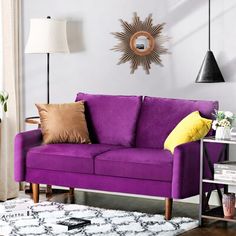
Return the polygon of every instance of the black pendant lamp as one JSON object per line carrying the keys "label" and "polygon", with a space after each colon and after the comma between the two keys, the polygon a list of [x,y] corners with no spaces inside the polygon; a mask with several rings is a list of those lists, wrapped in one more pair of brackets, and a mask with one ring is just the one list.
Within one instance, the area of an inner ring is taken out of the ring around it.
{"label": "black pendant lamp", "polygon": [[195,82],[198,83],[210,83],[225,82],[221,72],[219,68],[213,53],[210,48],[211,45],[210,44],[211,34],[210,29],[210,0],[207,1],[209,1],[208,4],[209,9],[208,16],[208,50],[206,54],[204,59],[197,77]]}

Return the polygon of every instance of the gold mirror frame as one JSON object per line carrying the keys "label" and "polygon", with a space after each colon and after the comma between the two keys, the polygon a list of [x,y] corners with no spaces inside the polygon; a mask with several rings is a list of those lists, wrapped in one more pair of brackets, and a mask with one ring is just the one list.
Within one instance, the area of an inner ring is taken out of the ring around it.
{"label": "gold mirror frame", "polygon": [[[112,33],[120,42],[112,50],[118,51],[123,53],[118,63],[118,65],[125,63],[130,61],[131,65],[131,74],[133,74],[137,68],[141,65],[147,74],[149,74],[151,67],[151,63],[154,63],[158,65],[162,66],[160,55],[168,53],[168,50],[163,45],[167,40],[168,42],[168,37],[162,35],[162,31],[164,27],[165,23],[153,25],[152,20],[152,16],[151,14],[142,22],[135,12],[134,14],[133,21],[131,24],[125,21],[121,20],[120,19],[123,30],[123,32],[118,32]],[[148,46],[145,50],[144,44],[142,50],[139,49],[136,42],[137,38],[141,36],[145,36],[148,41]]]}

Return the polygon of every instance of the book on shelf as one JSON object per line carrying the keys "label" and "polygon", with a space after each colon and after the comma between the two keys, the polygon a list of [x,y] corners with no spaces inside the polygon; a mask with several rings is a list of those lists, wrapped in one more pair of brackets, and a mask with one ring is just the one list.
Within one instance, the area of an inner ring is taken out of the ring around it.
{"label": "book on shelf", "polygon": [[217,180],[227,181],[236,183],[236,176],[234,175],[219,174],[214,174],[214,179]]}
{"label": "book on shelf", "polygon": [[221,161],[223,162],[214,163],[214,170],[218,169],[231,170],[236,171],[236,161]]}
{"label": "book on shelf", "polygon": [[215,169],[214,172],[214,174],[228,175],[233,176],[236,178],[236,170],[230,170],[226,169],[228,170],[222,169]]}
{"label": "book on shelf", "polygon": [[223,162],[215,163],[214,166],[214,179],[217,180],[228,181],[232,182],[236,182],[236,161],[221,161]]}
{"label": "book on shelf", "polygon": [[66,230],[70,230],[82,227],[86,225],[92,224],[91,223],[91,221],[89,220],[84,219],[80,218],[73,217],[69,218],[59,221],[56,222],[57,225],[63,226]]}

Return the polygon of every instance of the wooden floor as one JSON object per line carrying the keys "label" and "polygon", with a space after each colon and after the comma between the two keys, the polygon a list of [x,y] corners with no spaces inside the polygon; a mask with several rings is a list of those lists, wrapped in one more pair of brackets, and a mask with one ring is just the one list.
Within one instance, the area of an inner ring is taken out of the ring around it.
{"label": "wooden floor", "polygon": [[[84,192],[80,191],[75,191],[74,196],[68,195],[70,194],[62,190],[54,190],[53,194],[49,194],[47,197],[45,193],[40,193],[40,200],[46,200],[59,202],[64,203],[74,203],[79,204],[110,209],[116,209],[130,211],[137,211],[149,213],[154,214],[164,214],[164,201],[157,200],[123,196],[99,193]],[[236,224],[227,223],[229,224],[227,225],[222,222],[213,222],[211,221],[206,223],[204,227],[194,229],[183,234],[183,236],[202,236],[200,235],[209,236],[236,236]],[[198,205],[196,204],[174,202],[173,209],[173,216],[185,217],[198,218]],[[30,197],[32,196],[21,191],[20,196],[21,198]]]}

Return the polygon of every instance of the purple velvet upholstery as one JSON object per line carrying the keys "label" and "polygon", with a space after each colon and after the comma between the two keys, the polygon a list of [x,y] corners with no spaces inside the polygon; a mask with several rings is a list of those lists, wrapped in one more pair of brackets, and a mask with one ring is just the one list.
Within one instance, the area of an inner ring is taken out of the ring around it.
{"label": "purple velvet upholstery", "polygon": [[99,155],[95,159],[95,173],[99,175],[116,176],[122,177],[144,179],[157,180],[171,182],[172,180],[172,169],[173,157],[170,152],[166,150],[156,149],[134,148],[127,148],[129,149],[112,150]]}
{"label": "purple velvet upholstery", "polygon": [[26,164],[26,155],[28,150],[33,147],[36,146],[40,145],[42,142],[42,134],[40,129],[36,130],[28,131],[17,134],[15,138],[14,151],[14,174],[15,180],[19,182],[25,180]]}
{"label": "purple velvet upholstery", "polygon": [[187,197],[196,195],[199,193],[200,163],[200,143],[199,141],[197,142],[192,142],[185,144],[179,145],[179,146],[175,148],[174,152],[173,161],[173,173],[172,190],[172,194],[173,198],[181,199]]}
{"label": "purple velvet upholstery", "polygon": [[[173,169],[172,190],[172,197],[177,199],[181,199],[199,194],[199,189],[200,167],[200,141],[192,142],[180,145],[175,148],[173,158]],[[212,163],[216,163],[219,154],[223,146],[220,144],[212,143],[208,143],[207,146],[209,155],[211,159]],[[209,168],[204,168],[204,176],[212,178]],[[209,191],[209,190],[214,188],[214,185],[205,185],[205,191]],[[204,167],[208,166],[206,161]]]}
{"label": "purple velvet upholstery", "polygon": [[107,151],[112,150],[119,148],[119,146],[115,146],[103,144],[49,144],[35,147],[30,149],[27,154],[27,159],[26,164],[27,168],[32,168],[50,170],[60,171],[75,172],[93,174],[94,172],[94,157],[99,154],[103,153]]}
{"label": "purple velvet upholstery", "polygon": [[35,169],[27,168],[26,181],[31,182],[53,185],[68,187],[72,187],[85,189],[89,189],[122,193],[138,194],[154,196],[165,197],[171,197],[171,182],[158,181],[127,178],[107,176],[94,175],[84,174],[69,172],[61,172],[46,170]]}
{"label": "purple velvet upholstery", "polygon": [[[76,100],[85,100],[91,138],[96,144],[58,144],[42,145],[42,135],[40,129],[17,134],[15,141],[15,180],[70,187],[147,195],[174,198],[180,199],[198,194],[199,190],[199,142],[194,142],[177,146],[173,155],[168,151],[163,150],[163,144],[166,137],[181,119],[192,111],[199,110],[204,117],[211,117],[211,112],[218,106],[218,102],[155,98],[145,97],[141,108],[141,97],[135,96],[118,96],[91,95],[79,93]],[[209,145],[209,153],[213,162],[216,162],[217,153],[219,153],[219,145]],[[135,139],[137,147],[133,147]],[[205,175],[209,175],[208,169]]]}
{"label": "purple velvet upholstery", "polygon": [[169,134],[182,119],[190,113],[194,111],[199,111],[202,116],[208,118],[212,118],[212,114],[214,110],[218,108],[218,102],[206,101],[199,101],[179,99],[159,98],[149,97],[145,97],[141,108],[140,117],[138,123],[137,129],[136,144],[137,147],[156,148],[163,148],[165,140]]}
{"label": "purple velvet upholstery", "polygon": [[89,94],[79,93],[77,96],[76,101],[83,100],[85,101],[86,111],[86,117],[91,138],[93,143],[98,143],[127,146],[128,147],[134,145],[135,137],[135,133],[137,122],[142,100],[142,96],[123,96],[101,95],[93,95]]}

